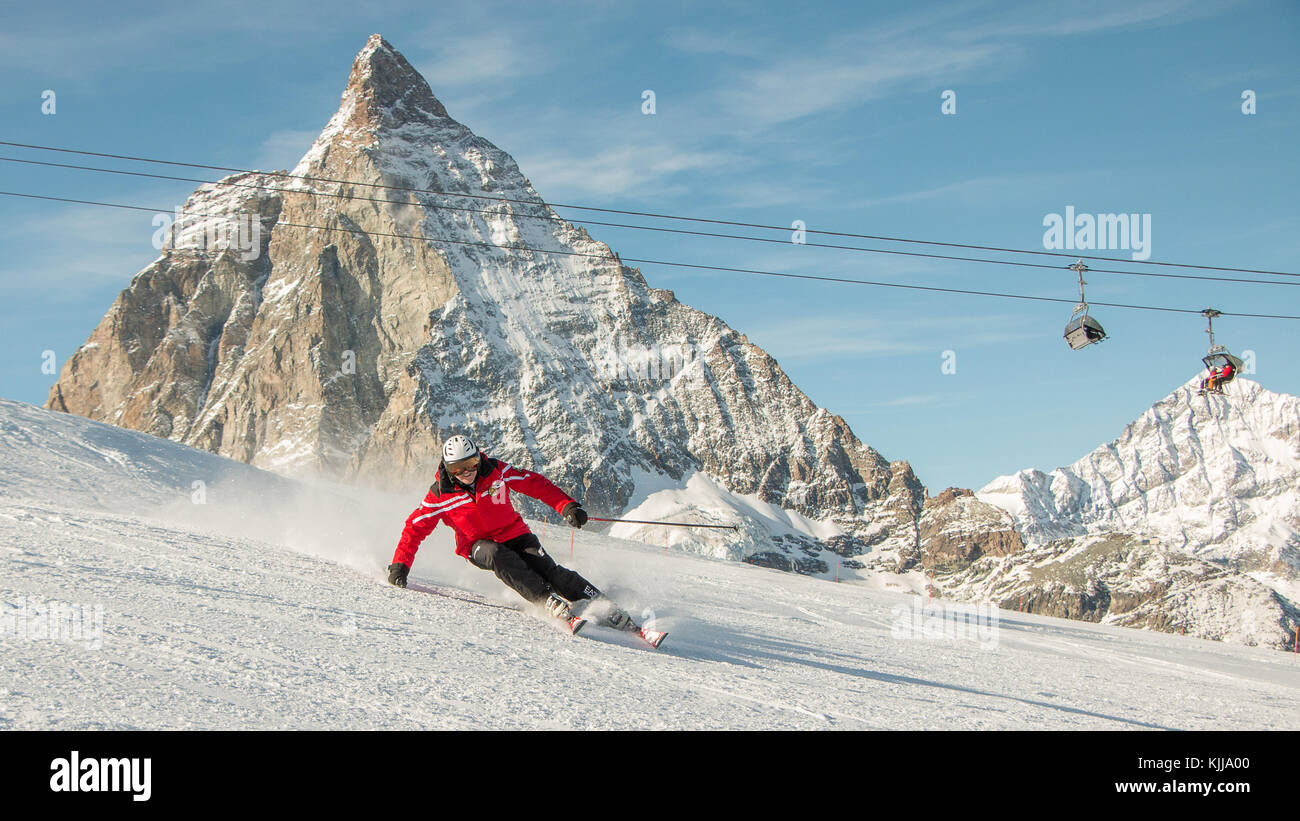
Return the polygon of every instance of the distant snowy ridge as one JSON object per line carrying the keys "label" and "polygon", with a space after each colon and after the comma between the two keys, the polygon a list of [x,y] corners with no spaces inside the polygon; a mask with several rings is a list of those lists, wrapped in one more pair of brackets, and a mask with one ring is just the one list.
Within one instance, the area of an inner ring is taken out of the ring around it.
{"label": "distant snowy ridge", "polygon": [[1090,533],[1125,532],[1160,539],[1163,544],[1243,569],[1293,573],[1300,571],[1300,398],[1268,391],[1252,380],[1236,379],[1222,396],[1197,394],[1198,378],[1184,384],[1125,428],[1121,435],[1073,464],[1046,474],[1034,468],[993,480],[976,494],[979,499],[1009,511],[1028,540],[1038,542]]}
{"label": "distant snowy ridge", "polygon": [[1033,468],[993,480],[975,495],[982,501],[1009,512],[1026,544],[1024,553],[953,570],[945,581],[945,595],[996,601],[1048,613],[1184,632],[1224,640],[1289,648],[1300,615],[1300,398],[1267,391],[1254,381],[1238,378],[1221,395],[1199,395],[1197,376],[1154,405],[1116,439],[1073,464],[1047,474]]}

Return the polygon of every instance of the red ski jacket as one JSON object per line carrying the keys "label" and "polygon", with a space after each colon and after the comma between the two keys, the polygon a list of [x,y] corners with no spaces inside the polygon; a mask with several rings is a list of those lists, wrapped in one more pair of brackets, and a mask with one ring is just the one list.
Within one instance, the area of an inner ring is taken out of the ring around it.
{"label": "red ski jacket", "polygon": [[510,492],[519,492],[542,501],[559,512],[574,500],[541,474],[521,470],[483,455],[472,491],[456,483],[447,475],[444,464],[440,464],[434,483],[420,506],[408,516],[392,562],[411,566],[419,546],[440,522],[452,527],[456,535],[456,553],[468,559],[472,544],[481,539],[503,542],[532,532],[510,502]]}

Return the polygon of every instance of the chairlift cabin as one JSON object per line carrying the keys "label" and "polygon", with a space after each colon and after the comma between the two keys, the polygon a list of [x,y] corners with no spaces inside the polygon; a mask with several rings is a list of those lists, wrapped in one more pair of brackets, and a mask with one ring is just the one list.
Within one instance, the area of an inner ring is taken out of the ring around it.
{"label": "chairlift cabin", "polygon": [[1088,305],[1084,296],[1084,286],[1083,273],[1088,267],[1080,260],[1068,267],[1077,272],[1079,279],[1080,301],[1076,306],[1064,331],[1064,337],[1072,350],[1078,350],[1106,338],[1106,334],[1099,322],[1088,314]]}
{"label": "chairlift cabin", "polygon": [[1064,337],[1071,348],[1077,350],[1106,338],[1106,334],[1099,322],[1088,314],[1086,304],[1079,304],[1065,328]]}

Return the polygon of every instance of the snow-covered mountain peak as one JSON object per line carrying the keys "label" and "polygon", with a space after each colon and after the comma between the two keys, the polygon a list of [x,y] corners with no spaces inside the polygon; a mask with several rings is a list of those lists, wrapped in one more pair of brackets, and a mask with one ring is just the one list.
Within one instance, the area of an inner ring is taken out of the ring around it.
{"label": "snow-covered mountain peak", "polygon": [[[294,170],[299,179],[256,193],[214,185],[197,193],[187,208],[225,215],[255,208],[264,228],[260,253],[236,257],[212,245],[162,257],[135,278],[79,353],[68,359],[49,406],[149,432],[286,474],[314,474],[413,490],[429,484],[443,436],[469,433],[495,456],[544,471],[598,515],[617,516],[658,490],[711,486],[722,501],[703,518],[756,517],[724,554],[817,573],[833,572],[838,556],[888,555],[890,564],[914,562],[924,489],[904,461],[891,462],[857,439],[842,419],[815,406],[764,351],[718,319],[680,303],[670,292],[653,288],[606,245],[553,212],[506,153],[449,116],[418,72],[380,36],[373,36],[358,55],[338,110]],[[697,549],[714,551],[709,539],[691,536]]]}
{"label": "snow-covered mountain peak", "polygon": [[978,493],[980,499],[1010,511],[1028,540],[1042,542],[1089,533],[1121,532],[1157,538],[1162,542],[1235,567],[1293,576],[1300,568],[1300,398],[1268,391],[1255,381],[1238,377],[1220,395],[1199,393],[1199,374],[1153,405],[1114,439],[1071,465],[1046,473],[1032,468],[995,479]]}
{"label": "snow-covered mountain peak", "polygon": [[[396,133],[411,125],[440,132],[449,131],[458,137],[469,133],[468,129],[451,118],[426,81],[410,63],[379,34],[373,34],[356,57],[337,111],[294,170],[295,176],[325,176],[321,173],[330,167],[345,174],[337,179],[360,180],[354,163],[366,165],[365,158],[357,156],[360,152],[371,153],[384,148]],[[440,140],[419,140],[428,134],[412,134],[422,150],[438,152]],[[403,181],[385,181],[390,184],[403,185]],[[402,199],[397,196],[385,196],[389,199]]]}
{"label": "snow-covered mountain peak", "polygon": [[435,97],[428,83],[410,63],[379,34],[373,34],[355,59],[345,93],[366,101],[378,111],[394,119],[433,118],[448,118],[447,113],[441,102]]}

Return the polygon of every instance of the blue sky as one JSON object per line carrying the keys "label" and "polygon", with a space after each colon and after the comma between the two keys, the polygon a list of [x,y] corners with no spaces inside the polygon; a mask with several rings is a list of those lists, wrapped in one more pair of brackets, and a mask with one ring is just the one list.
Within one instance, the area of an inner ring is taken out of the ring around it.
{"label": "blue sky", "polygon": [[[384,3],[379,11],[357,3],[39,4],[8,12],[0,36],[0,139],[242,167],[291,168],[337,107],[353,58],[371,33],[380,32],[422,72],[451,115],[513,155],[541,195],[551,201],[870,234],[1042,250],[1046,214],[1149,214],[1152,260],[1300,272],[1300,151],[1300,3],[1130,0],[1121,2],[828,3],[798,8],[776,3]],[[1094,308],[1112,339],[1073,353],[1060,337],[1072,306],[646,267],[648,281],[721,318],[770,352],[813,401],[846,418],[860,438],[891,459],[908,459],[933,493],[949,485],[979,487],[1001,473],[1068,464],[1096,447],[1197,371],[1207,343],[1203,318],[1189,314]],[[131,276],[155,258],[150,214],[0,198],[0,395],[40,405],[56,377],[42,372],[43,351],[53,351],[58,365],[83,341]],[[589,230],[624,256],[1075,299],[1073,273],[598,228]],[[1300,315],[1300,288],[1285,286],[1097,275],[1088,276],[1090,301]],[[0,164],[0,189],[130,203],[171,211],[194,185]],[[1299,322],[1225,317],[1215,326],[1220,343],[1255,353],[1256,378],[1270,390],[1300,395]],[[41,113],[45,90],[55,91],[55,114]],[[1242,113],[1245,90],[1254,91],[1256,114]],[[641,112],[645,90],[655,93],[655,114]],[[897,248],[883,243],[808,237],[812,240]],[[956,114],[940,110],[948,90],[955,94]],[[0,146],[0,157],[34,154]]]}

